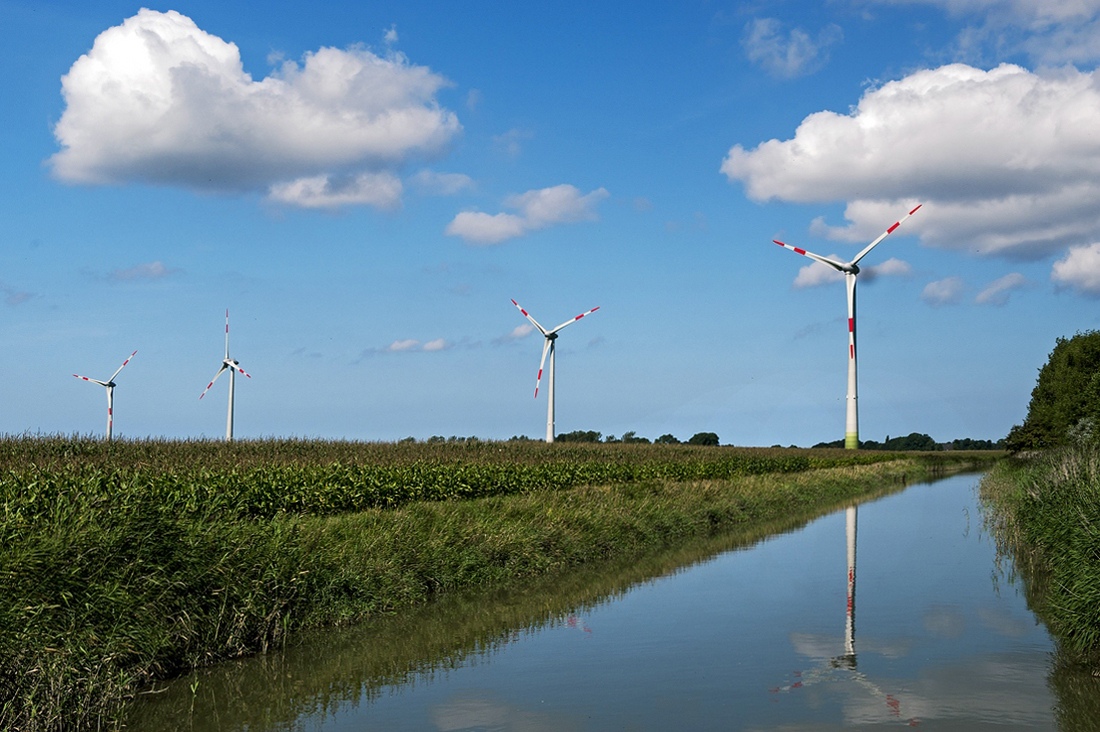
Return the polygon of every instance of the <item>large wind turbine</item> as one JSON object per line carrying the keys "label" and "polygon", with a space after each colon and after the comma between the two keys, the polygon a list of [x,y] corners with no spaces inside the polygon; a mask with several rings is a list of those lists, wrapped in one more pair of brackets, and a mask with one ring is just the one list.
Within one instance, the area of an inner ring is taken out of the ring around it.
{"label": "large wind turbine", "polygon": [[596,311],[599,307],[594,308],[565,322],[550,330],[546,329],[542,326],[513,299],[512,302],[520,311],[539,331],[545,338],[544,346],[536,383],[535,398],[537,397],[543,369],[549,352],[548,392],[547,396],[548,408],[546,435],[546,442],[551,444],[554,440],[555,424],[555,342],[559,331],[565,327]]}
{"label": "large wind turbine", "polygon": [[113,390],[116,385],[114,379],[129,362],[137,351],[135,350],[111,376],[108,380],[102,381],[79,375],[73,374],[74,377],[98,384],[106,388],[108,408],[107,417],[107,426],[106,439],[111,441],[113,434]]}
{"label": "large wind turbine", "polygon": [[845,449],[859,449],[857,397],[856,340],[856,279],[859,272],[858,262],[922,206],[918,205],[868,245],[851,261],[846,263],[818,255],[773,239],[774,243],[827,265],[844,274],[846,283],[848,312],[849,340],[846,430],[845,433]]}
{"label": "large wind turbine", "polygon": [[210,389],[219,376],[226,370],[230,372],[226,440],[230,442],[233,438],[234,400],[235,373],[239,372],[251,379],[250,375],[240,368],[239,362],[231,358],[229,354],[229,317],[227,309],[226,314],[225,347],[225,357],[217,373],[200,396],[200,401]]}

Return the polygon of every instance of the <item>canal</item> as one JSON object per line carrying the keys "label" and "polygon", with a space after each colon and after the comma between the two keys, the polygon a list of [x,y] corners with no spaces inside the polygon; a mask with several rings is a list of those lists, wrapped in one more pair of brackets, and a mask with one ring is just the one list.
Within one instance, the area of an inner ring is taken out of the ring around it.
{"label": "canal", "polygon": [[448,598],[427,608],[348,629],[318,633],[283,651],[195,672],[143,697],[129,721],[130,730],[186,729],[198,732],[300,730],[331,732],[350,730],[511,731],[889,729],[1056,729],[1068,713],[1048,682],[1055,659],[1054,643],[1026,606],[1023,589],[984,528],[976,491],[979,475],[962,475],[924,484],[786,527],[767,537],[735,534],[668,555],[583,572],[506,592]]}

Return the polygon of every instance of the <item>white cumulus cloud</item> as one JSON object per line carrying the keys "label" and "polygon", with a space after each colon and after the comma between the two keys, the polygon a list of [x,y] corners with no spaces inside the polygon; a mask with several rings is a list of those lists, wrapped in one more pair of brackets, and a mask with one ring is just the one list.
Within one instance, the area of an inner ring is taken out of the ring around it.
{"label": "white cumulus cloud", "polygon": [[1100,242],[1072,247],[1065,256],[1054,264],[1051,276],[1052,281],[1062,286],[1071,288],[1091,297],[1100,297]]}
{"label": "white cumulus cloud", "polygon": [[774,76],[784,78],[793,78],[817,71],[828,61],[828,49],[843,40],[842,28],[834,24],[829,24],[819,32],[815,38],[801,28],[794,28],[785,34],[780,20],[772,18],[758,18],[750,22],[746,27],[742,45],[750,61],[764,69]]}
{"label": "white cumulus cloud", "polygon": [[1011,293],[1027,286],[1028,282],[1027,278],[1019,273],[1011,273],[989,283],[976,297],[975,302],[981,304],[990,304],[998,306],[1002,306],[1006,304]]}
{"label": "white cumulus cloud", "polygon": [[720,168],[730,181],[741,181],[748,196],[759,201],[778,200],[808,203],[846,201],[845,226],[831,226],[816,221],[813,231],[837,240],[866,243],[918,203],[926,204],[904,227],[928,245],[1020,259],[1037,259],[1100,239],[1100,72],[1083,72],[1070,67],[1033,72],[1007,63],[987,71],[959,63],[917,72],[867,91],[850,113],[817,112],[804,119],[791,139],[766,141],[751,149],[734,144]]}
{"label": "white cumulus cloud", "polygon": [[412,158],[439,156],[461,129],[455,114],[438,106],[435,94],[448,83],[444,78],[392,51],[381,57],[359,46],[343,50],[327,47],[305,54],[301,62],[287,61],[259,82],[244,71],[238,46],[204,31],[182,13],[145,10],[98,35],[90,51],[78,59],[61,79],[66,108],[53,131],[62,149],[49,160],[55,176],[66,182],[90,184],[142,183],[232,192],[261,191],[286,204],[319,207],[361,203],[391,209],[394,205],[394,185],[386,178]]}
{"label": "white cumulus cloud", "polygon": [[965,288],[965,284],[961,278],[952,276],[947,278],[929,283],[922,291],[921,300],[934,307],[958,303]]}
{"label": "white cumulus cloud", "polygon": [[503,202],[506,207],[518,210],[518,214],[505,213],[491,214],[473,211],[461,212],[448,224],[445,231],[447,235],[459,236],[473,244],[490,245],[521,236],[531,231],[558,224],[598,220],[596,205],[610,195],[603,187],[583,195],[575,186],[563,184],[548,188],[529,191],[523,194],[511,196]]}

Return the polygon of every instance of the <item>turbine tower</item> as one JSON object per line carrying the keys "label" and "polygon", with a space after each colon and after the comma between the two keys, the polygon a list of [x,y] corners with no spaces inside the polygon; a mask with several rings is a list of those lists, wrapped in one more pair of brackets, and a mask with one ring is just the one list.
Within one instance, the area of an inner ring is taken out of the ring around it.
{"label": "turbine tower", "polygon": [[235,373],[239,372],[250,379],[252,377],[239,366],[239,362],[231,358],[229,352],[229,319],[228,310],[226,310],[225,349],[225,356],[221,366],[214,377],[200,396],[200,400],[205,396],[219,376],[226,370],[230,372],[226,441],[233,441],[234,400]]}
{"label": "turbine tower", "polygon": [[845,449],[859,449],[857,394],[856,342],[856,278],[860,271],[858,262],[922,206],[918,205],[868,245],[850,262],[842,262],[815,254],[773,239],[774,243],[802,255],[823,263],[844,274],[847,292],[849,340],[846,429],[845,434]]}
{"label": "turbine tower", "polygon": [[596,311],[599,307],[594,308],[565,322],[550,330],[546,329],[542,326],[513,299],[512,302],[520,311],[539,331],[545,338],[544,346],[536,383],[534,396],[537,397],[543,369],[549,352],[548,392],[547,396],[548,406],[546,437],[546,443],[554,442],[555,422],[555,343],[559,331],[565,327]]}
{"label": "turbine tower", "polygon": [[106,438],[109,442],[113,437],[113,390],[116,385],[114,379],[129,362],[137,351],[135,350],[111,376],[108,380],[102,381],[79,375],[73,374],[74,377],[98,384],[106,388],[108,408],[107,413],[107,427]]}

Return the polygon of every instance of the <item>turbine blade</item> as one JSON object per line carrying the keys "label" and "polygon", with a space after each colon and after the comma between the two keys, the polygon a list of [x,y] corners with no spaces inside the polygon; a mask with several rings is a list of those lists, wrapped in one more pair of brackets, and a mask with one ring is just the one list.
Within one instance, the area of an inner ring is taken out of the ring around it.
{"label": "turbine blade", "polygon": [[846,264],[837,261],[776,240],[773,240],[773,243],[802,255],[830,266],[839,271],[845,271]]}
{"label": "turbine blade", "polygon": [[548,351],[551,346],[551,339],[546,338],[544,342],[544,346],[536,383],[536,387],[534,397],[537,398],[540,383],[546,358]]}
{"label": "turbine blade", "polygon": [[561,324],[549,332],[550,334],[555,333],[567,326],[600,309],[598,306],[588,311],[577,316],[576,317]]}
{"label": "turbine blade", "polygon": [[226,313],[225,340],[225,358],[229,360],[229,313],[227,308]]}
{"label": "turbine blade", "polygon": [[520,311],[544,336],[547,335],[547,331],[525,310],[513,299],[511,301]]}
{"label": "turbine blade", "polygon": [[98,384],[102,386],[107,386],[107,382],[106,382],[75,374],[72,375],[75,377],[87,381]]}
{"label": "turbine blade", "polygon": [[240,367],[239,364],[231,362],[228,365],[229,368],[231,368],[245,376],[251,379],[251,376]]}
{"label": "turbine blade", "polygon": [[227,368],[226,364],[223,363],[221,367],[203,392],[200,396],[200,401],[210,389],[213,385],[220,376]]}
{"label": "turbine blade", "polygon": [[112,375],[107,381],[113,381],[115,376],[127,365],[134,355],[138,352],[135,350]]}
{"label": "turbine blade", "polygon": [[918,205],[897,221],[876,239],[873,241],[852,260],[851,264],[856,264],[868,253],[884,239],[896,229],[919,209],[923,204]]}

